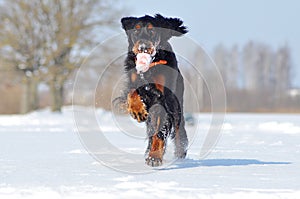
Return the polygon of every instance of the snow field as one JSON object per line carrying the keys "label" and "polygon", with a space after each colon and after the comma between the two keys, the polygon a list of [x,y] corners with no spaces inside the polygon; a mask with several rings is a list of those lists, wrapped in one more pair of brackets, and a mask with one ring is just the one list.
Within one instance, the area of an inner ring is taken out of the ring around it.
{"label": "snow field", "polygon": [[[0,116],[0,198],[76,198],[173,198],[265,198],[300,198],[300,115],[270,114],[227,114],[223,125],[223,129],[217,145],[205,159],[199,159],[199,153],[210,124],[211,114],[197,114],[196,116],[199,120],[199,129],[195,132],[196,126],[186,126],[190,136],[191,145],[186,160],[178,161],[166,167],[151,169],[152,172],[145,174],[135,174],[128,172],[119,172],[103,165],[92,157],[80,141],[74,119],[72,107],[65,107],[62,114],[51,113],[47,110],[43,110],[24,115],[16,115]],[[126,152],[140,155],[141,160],[136,161],[143,165],[143,155],[146,145],[143,128],[128,122],[128,118],[121,117],[115,120],[109,111],[97,110],[96,114],[103,133],[112,144]],[[92,130],[98,127],[89,125],[89,119],[83,117],[82,121],[86,123],[85,130]],[[171,143],[166,155],[166,160],[172,160],[172,147]],[[134,132],[127,134],[119,130],[120,126],[131,131],[138,129],[139,132]],[[84,108],[75,107],[83,112]],[[107,156],[116,157],[108,152]]]}

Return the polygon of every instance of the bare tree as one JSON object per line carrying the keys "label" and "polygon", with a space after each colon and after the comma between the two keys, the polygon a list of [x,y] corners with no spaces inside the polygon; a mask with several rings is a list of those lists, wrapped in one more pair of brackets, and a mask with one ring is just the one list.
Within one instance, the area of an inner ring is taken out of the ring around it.
{"label": "bare tree", "polygon": [[[92,45],[96,45],[97,37],[94,32],[95,28],[101,27],[105,28],[119,21],[115,19],[121,14],[113,9],[113,4],[109,1],[105,1],[85,0],[87,1],[74,0],[64,1],[57,0],[53,1],[45,1],[41,3],[42,13],[45,17],[46,22],[49,23],[47,33],[46,46],[50,49],[47,53],[47,63],[49,71],[47,78],[52,95],[52,111],[60,111],[63,102],[64,84],[70,75],[79,65],[82,59]],[[98,29],[98,30],[101,35],[100,29]]]}
{"label": "bare tree", "polygon": [[258,74],[256,74],[260,71],[257,71],[256,65],[258,61],[258,56],[256,52],[256,46],[255,42],[251,41],[244,46],[243,51],[243,55],[242,59],[244,76],[245,88],[248,90],[256,90],[257,87],[259,87],[258,84]]}
{"label": "bare tree", "polygon": [[13,70],[4,62],[0,58],[0,91],[1,95],[0,102],[0,114],[14,114],[19,113],[20,109],[21,102],[20,97],[20,86],[18,83],[20,80],[21,76],[19,72],[15,70]]}
{"label": "bare tree", "polygon": [[42,42],[42,34],[40,34],[40,26],[36,19],[38,14],[34,10],[35,5],[31,1],[26,3],[20,0],[10,1],[2,2],[0,9],[1,10],[0,19],[3,23],[0,23],[0,53],[2,58],[12,66],[15,70],[22,71],[23,75],[22,81],[23,87],[22,112],[24,113],[37,108],[38,102],[37,87],[39,79],[39,68],[41,64],[42,56],[40,49]]}
{"label": "bare tree", "polygon": [[64,84],[70,75],[79,65],[81,61],[93,45],[101,38],[101,34],[115,23],[117,22],[122,10],[114,6],[115,2],[104,0],[99,1],[93,0],[67,0],[69,1],[55,0],[51,1],[45,0],[16,0],[14,1],[7,1],[1,5],[1,10],[0,19],[5,23],[1,23],[0,44],[1,55],[11,62],[16,69],[24,72],[24,98],[28,98],[24,112],[37,108],[37,85],[41,80],[47,82],[50,88],[52,99],[52,111],[60,111],[63,103]]}
{"label": "bare tree", "polygon": [[239,66],[240,60],[239,61],[240,54],[239,49],[237,45],[234,45],[231,49],[229,53],[228,67],[227,72],[227,89],[231,90],[236,89],[239,87],[239,82],[241,78],[240,75],[240,64]]}
{"label": "bare tree", "polygon": [[226,87],[227,87],[228,83],[228,78],[229,80],[228,73],[230,72],[229,65],[229,60],[228,51],[224,45],[220,44],[214,48],[213,54],[213,58],[216,64],[219,69]]}
{"label": "bare tree", "polygon": [[275,79],[275,96],[278,100],[279,103],[282,104],[282,102],[286,96],[287,91],[290,87],[291,79],[291,68],[292,68],[291,64],[290,49],[289,47],[286,43],[285,45],[279,48],[276,53],[275,62],[275,75],[274,73]]}

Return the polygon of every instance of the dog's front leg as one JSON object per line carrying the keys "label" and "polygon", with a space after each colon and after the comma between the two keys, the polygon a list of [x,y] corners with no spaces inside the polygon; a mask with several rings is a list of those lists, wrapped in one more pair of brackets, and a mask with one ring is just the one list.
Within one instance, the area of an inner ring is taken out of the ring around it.
{"label": "dog's front leg", "polygon": [[168,116],[163,106],[159,104],[155,104],[150,108],[148,117],[146,123],[147,127],[148,143],[148,147],[145,155],[146,157],[145,162],[146,160],[146,164],[153,167],[157,166],[161,166],[163,161],[163,156],[165,152],[166,142],[166,140],[171,128],[171,124],[169,120],[168,121]]}
{"label": "dog's front leg", "polygon": [[165,141],[160,135],[160,133],[157,133],[150,137],[149,136],[149,141],[148,145],[147,154],[148,154],[145,160],[147,165],[154,167],[163,165],[162,164],[163,158],[163,156],[165,152]]}
{"label": "dog's front leg", "polygon": [[148,113],[146,109],[146,105],[145,104],[138,93],[137,90],[133,89],[128,93],[127,100],[127,105],[128,105],[127,109],[131,116],[139,122],[142,122],[146,120],[148,115]]}

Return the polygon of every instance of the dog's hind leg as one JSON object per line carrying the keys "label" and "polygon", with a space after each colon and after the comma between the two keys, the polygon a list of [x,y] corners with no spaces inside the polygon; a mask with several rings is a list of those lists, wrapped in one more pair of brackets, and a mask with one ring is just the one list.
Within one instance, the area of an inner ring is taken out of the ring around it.
{"label": "dog's hind leg", "polygon": [[183,116],[181,113],[181,117],[180,121],[178,121],[175,127],[175,135],[174,139],[175,147],[175,156],[178,158],[185,158],[187,153],[188,141],[187,135],[184,126],[185,121]]}

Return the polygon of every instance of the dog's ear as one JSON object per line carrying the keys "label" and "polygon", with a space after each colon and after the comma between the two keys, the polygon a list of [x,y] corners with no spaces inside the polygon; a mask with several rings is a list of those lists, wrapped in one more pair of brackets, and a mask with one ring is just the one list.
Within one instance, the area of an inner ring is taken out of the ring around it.
{"label": "dog's ear", "polygon": [[133,29],[134,25],[135,21],[136,23],[137,18],[135,17],[125,17],[121,19],[122,28],[126,31],[132,29]]}
{"label": "dog's ear", "polygon": [[183,25],[183,21],[181,19],[177,18],[168,18],[161,16],[163,15],[157,14],[155,15],[155,19],[157,19],[162,26],[160,27],[162,28],[169,29],[170,31],[168,39],[173,36],[180,36],[188,32],[187,27]]}

